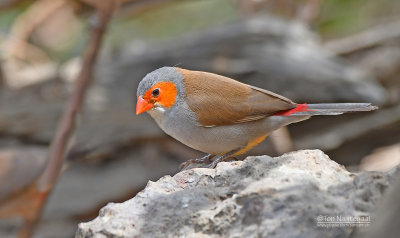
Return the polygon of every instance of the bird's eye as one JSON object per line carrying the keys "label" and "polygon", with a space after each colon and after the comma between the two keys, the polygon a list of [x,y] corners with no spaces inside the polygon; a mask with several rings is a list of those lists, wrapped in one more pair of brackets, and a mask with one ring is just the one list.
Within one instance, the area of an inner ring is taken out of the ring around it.
{"label": "bird's eye", "polygon": [[160,92],[160,89],[157,88],[152,91],[152,95],[155,97],[159,96]]}

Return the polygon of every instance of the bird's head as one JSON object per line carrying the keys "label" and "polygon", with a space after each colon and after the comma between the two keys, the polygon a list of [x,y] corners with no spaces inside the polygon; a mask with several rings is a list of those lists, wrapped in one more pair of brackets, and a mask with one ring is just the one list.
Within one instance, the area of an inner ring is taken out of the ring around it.
{"label": "bird's head", "polygon": [[163,67],[152,72],[148,74],[143,78],[139,84],[137,91],[137,98],[136,113],[137,115],[150,110],[156,110],[160,109],[164,111],[170,108],[175,105],[182,90],[182,82],[183,76],[175,68],[171,67]]}

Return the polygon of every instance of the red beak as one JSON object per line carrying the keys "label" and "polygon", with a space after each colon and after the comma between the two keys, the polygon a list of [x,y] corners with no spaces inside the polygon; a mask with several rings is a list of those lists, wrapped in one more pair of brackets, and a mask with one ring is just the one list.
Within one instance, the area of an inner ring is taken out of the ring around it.
{"label": "red beak", "polygon": [[136,114],[138,115],[149,110],[154,107],[154,104],[148,102],[141,97],[138,97],[137,100],[136,110]]}

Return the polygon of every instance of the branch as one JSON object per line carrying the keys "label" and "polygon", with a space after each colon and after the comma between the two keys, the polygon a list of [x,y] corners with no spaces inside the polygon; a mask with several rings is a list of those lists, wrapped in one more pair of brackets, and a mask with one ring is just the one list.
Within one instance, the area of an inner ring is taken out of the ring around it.
{"label": "branch", "polygon": [[338,55],[343,55],[347,54],[380,44],[385,42],[396,38],[400,38],[400,20],[394,22],[380,26],[375,27],[357,34],[340,39],[327,42],[324,46]]}
{"label": "branch", "polygon": [[[44,191],[51,190],[52,187],[57,179],[62,165],[63,159],[66,153],[68,144],[71,138],[75,128],[77,115],[81,109],[87,89],[92,79],[93,70],[98,54],[107,24],[113,12],[113,7],[103,10],[98,10],[98,20],[97,25],[93,28],[88,45],[83,57],[83,61],[81,70],[77,78],[75,88],[70,100],[60,122],[54,138],[50,146],[49,161],[47,166],[39,181],[38,186],[39,190]],[[108,2],[113,2],[112,0]]]}
{"label": "branch", "polygon": [[77,78],[75,88],[62,117],[60,121],[54,138],[50,146],[47,165],[43,173],[36,184],[36,192],[34,192],[36,200],[38,200],[35,204],[33,213],[19,233],[19,237],[30,237],[39,219],[46,200],[57,180],[62,166],[65,155],[68,149],[67,148],[76,126],[76,118],[82,107],[86,92],[92,80],[93,69],[94,67],[107,25],[114,11],[116,5],[114,0],[108,0],[108,8],[97,8],[97,21],[91,32],[90,38],[86,49],[83,56],[83,61],[81,70]]}

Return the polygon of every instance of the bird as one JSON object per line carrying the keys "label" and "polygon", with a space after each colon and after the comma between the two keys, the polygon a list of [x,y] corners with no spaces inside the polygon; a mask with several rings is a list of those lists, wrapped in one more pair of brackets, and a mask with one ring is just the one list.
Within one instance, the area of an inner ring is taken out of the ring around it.
{"label": "bird", "polygon": [[267,138],[270,133],[281,127],[308,119],[312,116],[319,115],[337,115],[349,112],[370,111],[378,108],[370,103],[322,103],[318,104],[296,103],[285,97],[267,90],[243,83],[221,75],[200,71],[194,71],[176,67],[162,67],[147,74],[139,83],[137,90],[136,115],[147,112],[164,132],[180,142],[196,150],[206,153],[205,157],[188,160],[180,165],[183,171],[193,164],[207,163],[209,168],[215,168],[218,163],[230,159],[247,152]]}

